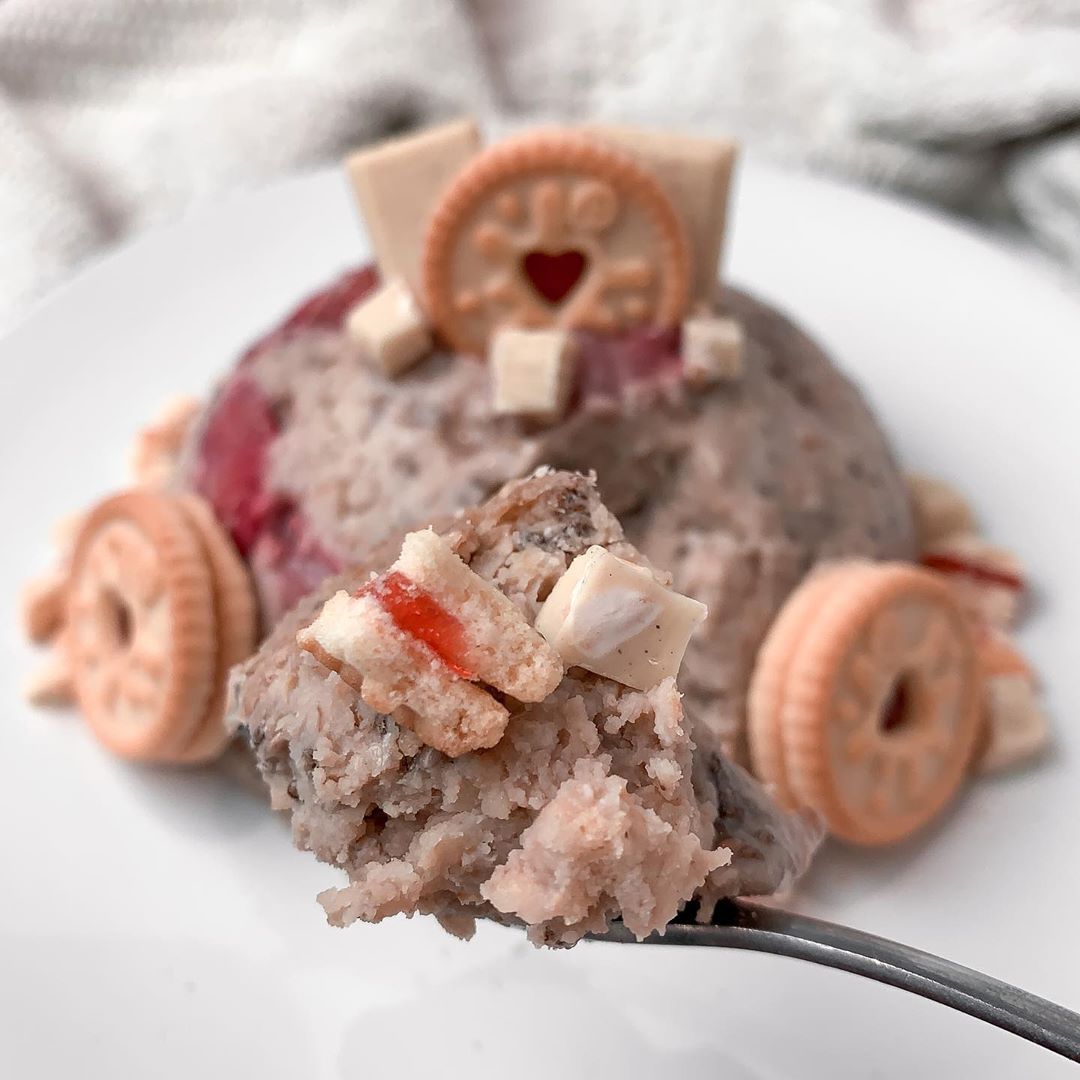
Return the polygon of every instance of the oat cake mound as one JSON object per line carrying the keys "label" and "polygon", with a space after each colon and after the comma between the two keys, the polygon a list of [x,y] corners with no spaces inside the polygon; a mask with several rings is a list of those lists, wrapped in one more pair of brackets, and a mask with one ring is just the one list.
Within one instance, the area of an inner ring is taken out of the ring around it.
{"label": "oat cake mound", "polygon": [[596,473],[602,496],[641,553],[672,573],[677,588],[709,605],[711,616],[691,644],[680,684],[696,714],[742,760],[746,692],[756,652],[775,615],[796,585],[819,562],[848,557],[913,559],[915,540],[908,493],[887,439],[860,393],[813,341],[776,309],[730,287],[716,296],[715,311],[740,323],[745,337],[740,378],[701,386],[684,379],[684,347],[677,332],[645,329],[617,336],[579,333],[578,383],[569,413],[556,424],[540,425],[493,411],[491,365],[475,358],[439,349],[406,374],[392,379],[379,372],[341,326],[344,311],[378,286],[375,270],[365,267],[305,304],[283,326],[248,350],[191,429],[176,482],[207,497],[252,569],[267,627],[329,575],[368,555],[375,546],[411,527],[475,504],[541,465]]}

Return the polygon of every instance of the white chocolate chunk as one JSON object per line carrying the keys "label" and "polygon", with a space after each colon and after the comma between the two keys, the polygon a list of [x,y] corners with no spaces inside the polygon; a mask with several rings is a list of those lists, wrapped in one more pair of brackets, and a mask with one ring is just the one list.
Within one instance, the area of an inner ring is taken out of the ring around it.
{"label": "white chocolate chunk", "polygon": [[390,281],[357,305],[346,316],[345,325],[347,336],[364,349],[371,361],[390,377],[395,377],[410,368],[431,351],[433,344],[429,325],[405,282],[399,278]]}
{"label": "white chocolate chunk", "polygon": [[595,545],[574,560],[553,589],[536,619],[536,628],[557,649],[567,666],[577,666],[644,692],[677,673],[695,627],[707,617],[706,606],[659,584],[648,570],[622,559]]}
{"label": "white chocolate chunk", "polygon": [[354,153],[346,160],[346,167],[383,279],[403,278],[416,296],[422,297],[420,267],[422,250],[429,217],[437,198],[462,167],[480,148],[480,136],[475,120],[461,119],[402,137],[383,141]]}
{"label": "white chocolate chunk", "polygon": [[31,674],[24,686],[24,696],[29,703],[43,707],[62,707],[74,704],[76,698],[73,679],[67,629],[62,629],[55,638],[49,657],[44,664]]}
{"label": "white chocolate chunk", "polygon": [[957,533],[970,533],[975,531],[974,516],[970,506],[959,491],[944,481],[924,474],[912,473],[906,476],[920,549],[924,549]]}
{"label": "white chocolate chunk", "polygon": [[682,325],[682,350],[685,376],[690,383],[700,385],[737,380],[743,372],[744,333],[740,324],[732,318],[708,316],[697,316],[685,320]]}
{"label": "white chocolate chunk", "polygon": [[31,674],[24,687],[24,696],[30,704],[41,707],[64,707],[75,703],[75,694],[70,665],[66,658],[61,656],[53,656],[43,665]]}
{"label": "white chocolate chunk", "polygon": [[977,764],[978,772],[991,773],[1005,770],[1033,759],[1043,752],[1049,742],[1049,723],[1038,701],[1035,688],[1030,678],[1022,673],[995,676],[987,680],[985,691],[987,738],[985,749]]}
{"label": "white chocolate chunk", "polygon": [[654,175],[680,213],[692,248],[693,265],[692,298],[708,302],[714,294],[724,236],[728,196],[737,147],[733,140],[685,135],[680,133],[621,125],[593,124],[585,126],[587,130],[629,153]]}
{"label": "white chocolate chunk", "polygon": [[527,330],[506,328],[495,333],[490,349],[490,360],[494,385],[494,411],[498,414],[524,415],[554,423],[564,415],[572,392],[576,363],[576,347],[571,333],[565,329]]}

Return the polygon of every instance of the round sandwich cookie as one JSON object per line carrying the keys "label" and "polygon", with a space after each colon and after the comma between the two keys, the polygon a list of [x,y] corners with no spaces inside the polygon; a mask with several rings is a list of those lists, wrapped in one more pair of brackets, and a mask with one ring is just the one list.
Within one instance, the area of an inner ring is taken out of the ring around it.
{"label": "round sandwich cookie", "polygon": [[783,710],[788,688],[787,681],[792,661],[831,588],[855,569],[866,564],[857,559],[819,568],[792,594],[760,648],[749,688],[747,728],[748,750],[754,774],[770,787],[776,800],[789,809],[798,806],[798,800],[790,786],[783,754]]}
{"label": "round sandwich cookie", "polygon": [[212,690],[204,716],[191,741],[176,754],[174,760],[179,763],[198,764],[217,759],[232,740],[222,723],[228,673],[233,666],[251,655],[258,642],[258,620],[256,599],[248,570],[227,533],[214,516],[209,504],[197,495],[180,495],[178,501],[191,526],[199,537],[212,579],[217,649],[217,660]]}
{"label": "round sandwich cookie", "polygon": [[134,760],[168,761],[189,744],[202,723],[214,686],[218,657],[213,576],[199,536],[176,497],[143,490],[119,494],[102,502],[88,516],[75,543],[67,594],[68,637],[76,697],[96,737],[115,753]]}
{"label": "round sandwich cookie", "polygon": [[832,834],[855,843],[874,845],[899,841],[931,821],[956,794],[969,767],[979,729],[981,680],[978,646],[971,624],[949,587],[930,572],[902,563],[873,564],[854,562],[824,572],[801,587],[782,610],[761,653],[751,705],[751,743],[755,766],[792,803],[818,811]]}
{"label": "round sandwich cookie", "polygon": [[499,144],[473,157],[442,195],[431,216],[421,263],[427,313],[445,342],[462,352],[483,355],[491,332],[505,325],[533,329],[556,326],[615,332],[639,325],[671,326],[679,324],[688,304],[691,269],[690,251],[681,218],[656,179],[627,154],[575,132],[543,129]]}

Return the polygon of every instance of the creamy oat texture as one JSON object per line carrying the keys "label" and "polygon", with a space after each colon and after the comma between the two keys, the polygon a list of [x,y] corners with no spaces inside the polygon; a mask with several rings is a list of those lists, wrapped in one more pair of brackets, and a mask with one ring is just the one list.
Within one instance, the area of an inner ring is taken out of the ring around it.
{"label": "creamy oat texture", "polygon": [[[247,735],[277,807],[290,811],[296,842],[347,875],[347,883],[319,897],[332,924],[379,920],[396,914],[433,913],[450,931],[468,936],[477,916],[524,923],[536,944],[570,944],[618,916],[639,936],[663,927],[694,893],[708,898],[774,891],[802,871],[817,838],[805,820],[779,813],[745,774],[696,742],[673,679],[644,693],[572,668],[545,702],[527,705],[504,698],[512,713],[506,733],[495,747],[452,759],[422,744],[413,733],[365,705],[351,686],[295,644],[296,634],[339,587],[355,589],[397,554],[394,541],[364,566],[330,581],[281,622],[256,656],[234,674],[229,721]],[[644,563],[584,475],[549,472],[508,486],[483,506],[436,528],[474,572],[502,591],[530,621],[572,559],[595,543],[632,562]]]}
{"label": "creamy oat texture", "polygon": [[[483,500],[506,481],[544,465],[597,472],[602,497],[640,551],[673,574],[674,588],[707,604],[711,616],[692,639],[679,680],[689,711],[740,760],[745,760],[742,727],[747,686],[758,646],[786,597],[817,561],[846,556],[912,558],[916,550],[906,489],[880,428],[857,391],[814,343],[778,312],[734,290],[727,290],[717,309],[738,319],[745,332],[744,369],[739,379],[697,389],[684,384],[676,345],[623,346],[587,340],[581,345],[579,401],[564,421],[548,429],[493,413],[489,369],[475,360],[444,355],[431,357],[397,381],[377,373],[342,333],[311,331],[258,353],[233,377],[252,381],[266,397],[280,428],[266,452],[266,487],[300,511],[280,528],[287,538],[254,550],[250,556],[269,625],[329,569],[351,564],[389,536]],[[280,552],[289,542],[300,546],[301,558],[282,561]],[[199,434],[187,453],[189,476]]]}

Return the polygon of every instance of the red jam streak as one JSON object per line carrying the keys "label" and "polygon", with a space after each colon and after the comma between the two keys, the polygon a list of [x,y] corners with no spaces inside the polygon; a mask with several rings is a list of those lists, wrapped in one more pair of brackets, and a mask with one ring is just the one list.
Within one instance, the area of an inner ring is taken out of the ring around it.
{"label": "red jam streak", "polygon": [[193,476],[195,489],[207,499],[244,558],[275,571],[278,607],[284,610],[315,588],[326,577],[342,568],[339,560],[325,551],[310,534],[307,521],[292,498],[267,490],[266,475],[269,450],[280,429],[269,400],[252,380],[241,374],[228,383],[216,401],[203,433]]}
{"label": "red jam streak", "polygon": [[202,436],[194,478],[196,488],[213,506],[219,519],[229,531],[242,554],[247,555],[274,511],[274,496],[263,490],[269,447],[279,433],[279,426],[269,401],[260,389],[250,378],[239,376],[226,385],[214,404]]}
{"label": "red jam streak", "polygon": [[[274,571],[278,605],[286,609],[317,586],[327,576],[342,569],[340,560],[322,548],[293,498],[267,489],[266,477],[269,448],[281,431],[272,403],[253,380],[237,373],[217,398],[204,431],[195,469],[194,487],[209,501],[244,557]],[[283,322],[251,345],[240,359],[241,368],[262,353],[305,331],[340,329],[349,310],[379,286],[377,268],[367,265],[350,271],[303,302]]]}
{"label": "red jam streak", "polygon": [[467,645],[467,638],[463,624],[440,604],[431,594],[417,586],[398,571],[389,571],[360,588],[354,595],[373,597],[388,614],[399,630],[424,644],[440,661],[461,678],[474,681],[477,675],[461,665],[459,660]]}
{"label": "red jam streak", "polygon": [[939,554],[925,554],[920,561],[925,567],[942,573],[966,577],[978,583],[995,586],[1022,593],[1024,587],[1023,580],[1014,574],[965,559],[961,557]]}
{"label": "red jam streak", "polygon": [[227,385],[215,403],[203,433],[194,474],[194,488],[207,499],[243,556],[261,569],[273,570],[275,582],[273,606],[283,611],[313,590],[321,581],[342,568],[340,561],[324,549],[311,534],[308,522],[292,498],[266,489],[266,477],[269,449],[281,430],[268,398],[250,378],[239,374]]}

